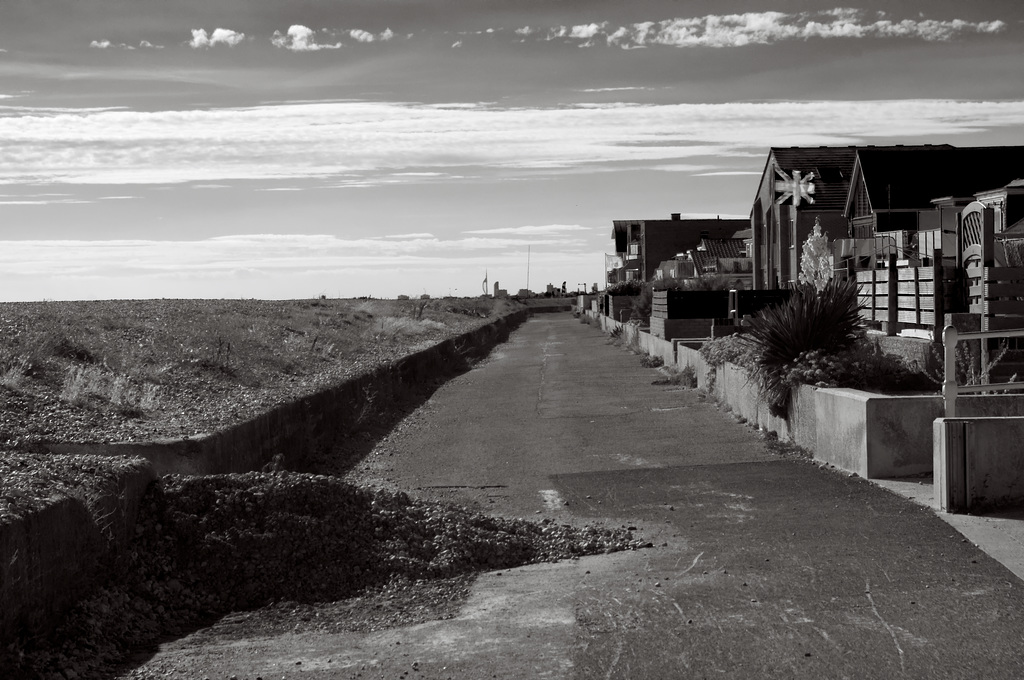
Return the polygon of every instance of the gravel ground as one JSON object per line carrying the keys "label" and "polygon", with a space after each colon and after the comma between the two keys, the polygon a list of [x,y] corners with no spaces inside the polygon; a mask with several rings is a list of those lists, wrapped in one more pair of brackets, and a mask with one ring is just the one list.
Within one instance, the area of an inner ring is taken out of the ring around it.
{"label": "gravel ground", "polygon": [[[78,604],[47,639],[8,641],[0,649],[0,678],[57,680],[164,677],[131,659],[162,638],[194,632],[244,637],[292,631],[370,631],[454,616],[479,571],[643,546],[629,531],[492,517],[455,506],[412,499],[401,491],[354,485],[335,476],[279,472],[200,477],[165,476],[145,497],[127,567]],[[40,453],[47,441],[127,441],[192,435],[222,428],[485,323],[511,308],[482,306],[475,301],[172,301],[0,304],[0,523],[13,521],[59,496],[70,495],[86,502],[105,492],[123,467],[140,465],[138,460]],[[380,429],[349,445],[363,455],[386,431],[385,418]],[[322,460],[324,471],[344,472],[345,466]]]}
{"label": "gravel ground", "polygon": [[288,301],[226,300],[174,300],[0,303],[0,449],[42,451],[46,442],[113,442],[189,436],[216,431],[420,349],[474,329],[515,308],[510,302],[470,299],[437,300],[310,300]]}
{"label": "gravel ground", "polygon": [[[127,571],[74,608],[62,625],[46,640],[14,644],[0,651],[0,668],[8,669],[5,677],[65,680],[112,677],[127,655],[168,635],[178,635],[230,613],[240,635],[269,634],[284,629],[371,630],[452,615],[475,572],[641,547],[630,531],[491,517],[455,506],[414,500],[402,492],[361,488],[330,476],[280,472],[189,477],[167,476],[153,487],[144,502]],[[126,668],[121,677],[156,677]]]}

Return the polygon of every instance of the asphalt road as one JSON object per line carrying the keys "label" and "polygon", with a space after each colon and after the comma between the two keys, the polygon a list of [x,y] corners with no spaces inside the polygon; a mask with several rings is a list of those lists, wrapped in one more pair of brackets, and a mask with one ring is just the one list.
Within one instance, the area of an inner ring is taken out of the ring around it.
{"label": "asphalt road", "polygon": [[768,451],[761,436],[691,390],[653,383],[662,376],[627,350],[608,344],[606,335],[563,314],[535,316],[479,366],[443,386],[367,460],[363,473],[429,498],[459,502],[498,514],[635,527],[655,548],[484,574],[457,618],[377,633],[279,637],[245,648],[246,660],[236,644],[205,651],[238,667],[238,677],[431,678],[1024,678],[1024,588],[1018,579],[926,509],[861,479]]}

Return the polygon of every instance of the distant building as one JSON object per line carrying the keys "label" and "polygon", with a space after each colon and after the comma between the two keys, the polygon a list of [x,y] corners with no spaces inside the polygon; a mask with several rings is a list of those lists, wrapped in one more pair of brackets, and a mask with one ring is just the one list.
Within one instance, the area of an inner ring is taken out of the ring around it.
{"label": "distant building", "polygon": [[689,250],[697,248],[703,238],[717,239],[732,238],[736,233],[749,227],[748,221],[743,219],[682,219],[680,213],[673,213],[670,219],[642,220],[614,220],[612,236],[616,255],[621,258],[623,266],[608,271],[609,283],[635,279],[647,282],[653,280],[659,264]]}

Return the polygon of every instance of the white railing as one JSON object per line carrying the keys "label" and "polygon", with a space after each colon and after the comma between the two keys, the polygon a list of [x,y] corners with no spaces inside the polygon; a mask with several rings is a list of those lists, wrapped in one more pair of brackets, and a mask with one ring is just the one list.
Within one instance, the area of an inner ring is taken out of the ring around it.
{"label": "white railing", "polygon": [[[956,401],[959,394],[977,393],[997,390],[1019,390],[1024,389],[1024,383],[1007,383],[972,385],[958,385],[956,381],[956,346],[959,341],[973,340],[978,339],[1024,337],[1024,329],[970,332],[959,332],[954,326],[946,326],[943,331],[942,338],[944,353],[944,378],[942,390],[946,418],[956,418]],[[987,367],[983,366],[982,370],[983,376],[987,371]]]}

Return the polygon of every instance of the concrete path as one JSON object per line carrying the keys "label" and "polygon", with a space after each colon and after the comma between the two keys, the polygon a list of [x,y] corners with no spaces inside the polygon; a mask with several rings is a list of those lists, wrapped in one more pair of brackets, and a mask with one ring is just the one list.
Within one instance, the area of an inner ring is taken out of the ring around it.
{"label": "concrete path", "polygon": [[926,508],[868,482],[802,460],[773,455],[757,434],[690,390],[655,383],[661,374],[641,367],[638,356],[608,343],[605,335],[565,314],[534,316],[483,364],[444,386],[369,458],[361,473],[430,498],[455,501],[500,514],[635,527],[655,548],[482,575],[457,618],[378,633],[270,639],[260,654],[242,656],[230,642],[208,650],[240,677],[405,678],[916,678],[1024,678],[1024,588],[1020,580]]}

